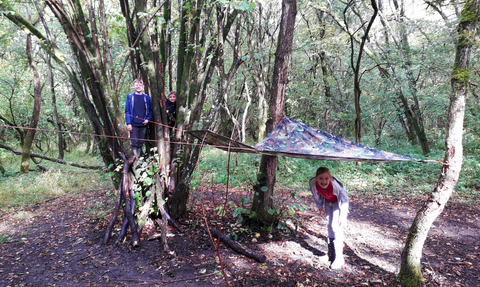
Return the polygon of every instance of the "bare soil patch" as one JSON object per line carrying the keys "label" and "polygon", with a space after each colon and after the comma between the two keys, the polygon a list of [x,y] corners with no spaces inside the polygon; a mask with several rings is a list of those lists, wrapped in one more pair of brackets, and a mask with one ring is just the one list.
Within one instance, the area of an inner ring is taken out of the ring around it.
{"label": "bare soil patch", "polygon": [[[222,221],[222,233],[236,235],[239,243],[248,249],[267,256],[267,263],[259,263],[236,253],[221,243],[219,251],[221,262],[205,228],[205,220],[202,209],[203,204],[208,224],[217,229],[221,221],[214,208],[221,203],[221,193],[213,190],[205,193],[203,202],[198,194],[192,195],[189,216],[183,220],[184,234],[169,226],[168,234],[169,246],[172,252],[164,252],[159,240],[147,242],[145,234],[139,248],[132,248],[128,241],[118,245],[112,244],[119,232],[114,233],[109,245],[101,245],[114,204],[105,191],[89,192],[72,197],[57,198],[35,206],[0,210],[0,286],[228,286],[220,272],[223,265],[230,286],[399,286],[396,277],[400,263],[400,254],[411,223],[425,197],[402,195],[392,198],[363,194],[351,195],[351,206],[345,244],[346,264],[342,270],[334,271],[317,259],[326,252],[326,224],[318,214],[311,198],[308,194],[301,195],[301,200],[310,207],[306,212],[296,212],[297,226],[288,231],[247,230],[235,224],[235,219],[227,215]],[[446,209],[434,224],[426,241],[422,261],[422,269],[427,286],[478,286],[480,275],[479,209],[466,205],[449,203]],[[243,192],[234,190],[230,200],[238,201]]]}

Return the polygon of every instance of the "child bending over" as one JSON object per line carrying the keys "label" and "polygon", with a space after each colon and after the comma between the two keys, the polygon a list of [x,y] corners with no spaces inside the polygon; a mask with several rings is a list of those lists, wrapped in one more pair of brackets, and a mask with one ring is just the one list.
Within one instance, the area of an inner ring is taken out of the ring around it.
{"label": "child bending over", "polygon": [[330,268],[335,269],[341,268],[345,262],[343,254],[343,245],[344,238],[343,229],[347,223],[347,215],[349,207],[348,192],[341,182],[334,177],[332,177],[328,168],[324,167],[319,167],[316,172],[316,176],[309,181],[309,186],[316,204],[320,211],[320,215],[325,215],[328,222],[328,253],[322,258],[322,260],[331,262]]}

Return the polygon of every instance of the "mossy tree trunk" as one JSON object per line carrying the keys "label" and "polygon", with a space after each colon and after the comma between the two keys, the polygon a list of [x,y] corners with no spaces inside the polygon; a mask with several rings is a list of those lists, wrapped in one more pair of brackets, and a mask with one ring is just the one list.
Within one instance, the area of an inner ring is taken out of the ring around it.
{"label": "mossy tree trunk", "polygon": [[[267,133],[270,133],[283,117],[283,113],[285,101],[285,95],[288,79],[288,73],[292,52],[295,22],[297,10],[296,0],[283,0],[282,5],[282,11],[277,49],[275,55],[275,60],[272,83],[272,93],[270,103],[269,119],[267,122]],[[278,156],[272,156],[262,155],[259,170],[257,177],[258,184],[254,185],[254,196],[251,210],[256,213],[255,221],[265,224],[271,224],[277,221],[277,213],[274,212],[273,192],[276,179],[276,171],[278,164]]]}
{"label": "mossy tree trunk", "polygon": [[437,217],[443,210],[454,189],[460,174],[463,154],[462,138],[465,107],[469,77],[469,61],[471,50],[477,30],[477,26],[480,10],[480,5],[478,0],[467,0],[462,13],[458,28],[459,35],[457,44],[455,61],[451,78],[452,93],[450,99],[449,113],[446,140],[446,151],[444,161],[444,165],[441,171],[440,179],[429,198],[418,212],[410,228],[406,243],[403,251],[399,277],[402,287],[423,286],[423,279],[421,271],[421,265],[422,249],[430,227]]}
{"label": "mossy tree trunk", "polygon": [[40,115],[41,105],[41,97],[43,86],[41,83],[39,74],[35,65],[34,56],[32,49],[32,45],[31,34],[27,35],[26,48],[29,63],[33,74],[34,92],[34,107],[31,118],[29,128],[26,133],[25,140],[23,146],[23,151],[21,165],[20,169],[21,173],[29,173],[29,167],[30,155],[33,141],[35,136],[36,130]]}

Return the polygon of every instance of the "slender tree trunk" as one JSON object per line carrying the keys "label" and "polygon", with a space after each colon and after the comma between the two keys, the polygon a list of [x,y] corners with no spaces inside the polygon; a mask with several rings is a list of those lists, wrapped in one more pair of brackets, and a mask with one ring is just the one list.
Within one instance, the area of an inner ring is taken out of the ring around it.
{"label": "slender tree trunk", "polygon": [[[400,36],[401,40],[399,44],[399,49],[402,59],[402,68],[406,75],[406,86],[407,84],[406,92],[403,91],[402,83],[399,85],[401,100],[409,128],[410,132],[414,132],[421,146],[424,155],[429,155],[430,150],[423,123],[423,118],[421,114],[417,94],[416,81],[411,66],[411,53],[408,38],[407,28],[404,22],[405,16],[405,2],[402,0],[399,6],[398,0],[394,0],[393,3],[399,16],[399,21],[398,21]],[[410,95],[414,103],[409,103],[406,98],[404,93],[410,94]],[[411,138],[408,139],[412,142]]]}
{"label": "slender tree trunk", "polygon": [[[56,102],[56,98],[54,84],[54,80],[53,69],[51,61],[51,56],[47,53],[46,57],[42,57],[47,65],[47,69],[50,88],[52,99],[52,107],[53,109],[56,128],[58,131],[61,131],[62,127],[58,114]],[[49,28],[44,18],[43,13],[43,9],[41,9],[36,2],[35,4],[36,8],[39,15],[40,20],[42,21],[45,32],[50,42],[52,41],[52,39]],[[59,132],[57,138],[58,138],[58,148],[59,154],[58,158],[63,160],[64,156],[64,152],[65,148],[63,134]]]}
{"label": "slender tree trunk", "polygon": [[429,230],[432,224],[438,216],[443,210],[453,191],[460,174],[462,163],[463,152],[462,139],[466,97],[470,72],[469,67],[469,60],[472,46],[475,40],[478,22],[480,15],[480,3],[476,0],[467,0],[464,7],[458,28],[459,37],[457,43],[456,56],[451,78],[452,93],[450,99],[449,113],[446,140],[445,144],[446,148],[444,162],[439,181],[431,194],[429,198],[418,212],[411,226],[402,255],[401,267],[399,275],[401,285],[405,287],[418,286],[423,286],[423,277],[421,273],[421,259],[423,246]]}
{"label": "slender tree trunk", "polygon": [[[371,0],[371,5],[374,11],[373,15],[371,17],[368,25],[364,32],[364,34],[361,38],[357,59],[354,65],[354,38],[352,34],[350,38],[351,46],[351,66],[354,72],[354,97],[355,115],[356,113],[355,122],[355,134],[356,142],[361,143],[362,133],[361,109],[360,102],[361,91],[360,84],[360,66],[365,44],[365,43],[368,38],[368,34],[378,13],[378,8],[375,0]],[[345,10],[344,15],[349,6],[355,2],[351,1]],[[348,22],[345,19],[346,26]]]}
{"label": "slender tree trunk", "polygon": [[99,4],[98,10],[99,14],[98,19],[99,17],[100,31],[103,43],[102,48],[102,53],[103,59],[102,61],[104,66],[103,69],[107,76],[109,85],[111,90],[114,90],[116,86],[115,72],[115,68],[111,51],[110,46],[111,46],[108,33],[107,15],[106,14],[104,0],[98,0]]}
{"label": "slender tree trunk", "polygon": [[[263,57],[256,59],[255,52],[259,53],[263,55],[263,37],[262,32],[263,26],[262,22],[263,16],[263,8],[261,2],[258,2],[258,14],[257,20],[258,24],[257,29],[257,33],[254,33],[255,29],[253,24],[249,28],[250,23],[254,23],[257,22],[253,19],[252,19],[246,23],[247,27],[247,45],[250,56],[251,63],[253,71],[252,77],[256,86],[256,93],[258,97],[258,111],[257,115],[258,119],[258,141],[264,138],[266,134],[266,126],[268,115],[268,102],[267,104],[268,93],[265,81],[268,73],[264,71]],[[257,45],[253,47],[252,43]],[[252,41],[252,34],[254,38]]]}
{"label": "slender tree trunk", "polygon": [[251,104],[251,98],[247,80],[246,76],[245,79],[245,92],[246,100],[247,102],[243,113],[242,122],[242,136],[241,140],[245,143],[246,137],[246,125],[248,113],[248,110]]}
{"label": "slender tree trunk", "polygon": [[[56,98],[54,83],[54,77],[52,69],[51,60],[50,56],[47,55],[46,61],[47,61],[49,84],[50,86],[52,101],[52,105],[56,127],[56,130],[61,131],[62,128],[60,120],[57,109]],[[59,132],[58,135],[58,151],[59,153],[58,158],[63,160],[64,156],[64,151],[65,149],[64,144],[63,133]]]}
{"label": "slender tree trunk", "polygon": [[[292,51],[294,32],[296,13],[297,13],[296,0],[283,0],[282,5],[282,12],[278,42],[273,73],[272,86],[272,92],[270,104],[270,114],[267,123],[267,133],[271,132],[276,125],[280,122],[283,117],[283,113],[285,101],[285,92],[288,80],[288,72]],[[256,213],[256,221],[266,224],[271,224],[277,221],[277,215],[273,210],[274,207],[273,202],[274,187],[276,179],[276,171],[278,164],[278,157],[262,155],[259,170],[257,177],[258,184],[254,185],[254,196],[251,210]]]}
{"label": "slender tree trunk", "polygon": [[43,87],[40,81],[40,77],[35,65],[33,53],[32,48],[32,44],[31,35],[27,34],[26,49],[29,63],[33,74],[34,90],[34,107],[31,120],[29,125],[30,129],[26,132],[25,141],[23,147],[23,151],[20,171],[23,173],[29,173],[29,167],[30,155],[33,141],[35,136],[36,130],[40,115],[41,105],[41,95]]}

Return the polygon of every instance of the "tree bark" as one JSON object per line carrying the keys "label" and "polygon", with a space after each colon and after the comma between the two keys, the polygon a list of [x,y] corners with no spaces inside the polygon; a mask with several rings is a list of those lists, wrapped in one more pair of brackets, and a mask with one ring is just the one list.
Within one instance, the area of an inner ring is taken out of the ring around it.
{"label": "tree bark", "polygon": [[43,86],[40,81],[40,77],[35,65],[33,52],[32,49],[32,44],[31,35],[27,34],[26,49],[29,63],[33,74],[34,92],[34,108],[32,113],[32,117],[29,125],[30,129],[26,132],[25,141],[23,147],[23,152],[20,171],[22,173],[29,173],[29,166],[30,156],[32,148],[32,144],[34,139],[40,115],[41,105],[41,97]]}
{"label": "tree bark", "polygon": [[[272,93],[271,97],[269,119],[267,122],[267,133],[271,132],[283,117],[283,113],[285,101],[285,95],[288,79],[288,72],[292,51],[294,32],[296,13],[297,13],[296,0],[283,0],[282,5],[282,12],[277,50],[276,52],[272,83]],[[274,206],[273,197],[276,178],[276,171],[278,164],[278,156],[272,156],[262,155],[259,170],[257,177],[258,184],[254,185],[254,196],[251,210],[256,213],[255,221],[265,224],[270,225],[278,220],[277,214],[274,210]]]}
{"label": "tree bark", "polygon": [[462,139],[466,97],[470,72],[469,67],[469,60],[477,29],[480,12],[480,3],[476,0],[467,0],[464,7],[458,28],[459,37],[457,41],[456,56],[451,78],[452,93],[450,97],[449,113],[446,140],[445,144],[446,148],[444,162],[439,181],[429,197],[417,214],[411,226],[402,255],[401,267],[399,276],[402,287],[423,286],[423,277],[421,273],[421,259],[423,246],[429,230],[433,222],[443,210],[453,192],[461,171],[463,152]]}

